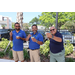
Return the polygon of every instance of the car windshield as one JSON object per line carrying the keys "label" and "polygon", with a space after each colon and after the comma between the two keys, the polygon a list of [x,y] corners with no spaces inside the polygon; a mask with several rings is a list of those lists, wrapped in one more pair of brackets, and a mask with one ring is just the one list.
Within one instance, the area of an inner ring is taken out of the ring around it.
{"label": "car windshield", "polygon": [[63,35],[71,35],[71,33],[67,31],[61,31],[59,32]]}
{"label": "car windshield", "polygon": [[8,32],[8,30],[6,29],[0,29],[0,32]]}

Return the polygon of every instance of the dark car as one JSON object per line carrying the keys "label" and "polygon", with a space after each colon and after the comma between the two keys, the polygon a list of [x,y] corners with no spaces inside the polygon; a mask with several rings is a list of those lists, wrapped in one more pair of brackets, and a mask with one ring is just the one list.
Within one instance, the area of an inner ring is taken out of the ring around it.
{"label": "dark car", "polygon": [[6,29],[0,29],[0,40],[3,38],[9,39],[9,31]]}
{"label": "dark car", "polygon": [[10,32],[14,30],[15,29],[0,29],[0,41],[3,37],[4,38],[9,40],[10,35],[9,34]]}

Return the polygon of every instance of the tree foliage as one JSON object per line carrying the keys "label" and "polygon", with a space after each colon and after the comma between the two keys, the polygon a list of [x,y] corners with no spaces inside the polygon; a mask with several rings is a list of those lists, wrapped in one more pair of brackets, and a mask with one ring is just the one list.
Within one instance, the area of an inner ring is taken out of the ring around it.
{"label": "tree foliage", "polygon": [[39,24],[40,20],[36,17],[35,17],[28,23],[35,24],[33,23],[38,24]]}
{"label": "tree foliage", "polygon": [[[38,18],[41,20],[41,24],[46,26],[49,27],[53,25],[55,25],[56,19],[56,12],[42,12],[41,16]],[[58,26],[60,27],[65,24],[65,22],[74,20],[75,18],[75,12],[58,12]]]}

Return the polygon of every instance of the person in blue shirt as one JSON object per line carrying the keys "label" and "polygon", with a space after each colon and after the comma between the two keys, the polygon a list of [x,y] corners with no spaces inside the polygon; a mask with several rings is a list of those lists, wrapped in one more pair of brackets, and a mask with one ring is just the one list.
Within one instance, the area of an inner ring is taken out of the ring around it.
{"label": "person in blue shirt", "polygon": [[63,42],[63,38],[61,34],[61,32],[60,34],[54,26],[53,25],[50,29],[50,33],[45,34],[47,35],[47,36],[50,40],[50,45],[49,43],[50,51],[50,62],[56,62],[54,61],[61,62],[65,62],[65,52]]}
{"label": "person in blue shirt", "polygon": [[20,25],[17,21],[15,24],[15,30],[11,31],[10,34],[10,40],[14,41],[13,42],[13,55],[15,62],[22,61],[20,62],[24,62],[23,49],[23,41],[26,41],[26,35],[24,31],[20,29]]}
{"label": "person in blue shirt", "polygon": [[37,29],[38,31],[37,25],[35,24],[33,25],[32,26],[32,30],[33,32],[27,36],[26,41],[30,40],[29,41],[29,45],[30,53],[29,51],[30,55],[30,58],[31,62],[40,62],[39,49],[41,44],[42,46],[43,42],[43,36],[39,33],[38,33]]}

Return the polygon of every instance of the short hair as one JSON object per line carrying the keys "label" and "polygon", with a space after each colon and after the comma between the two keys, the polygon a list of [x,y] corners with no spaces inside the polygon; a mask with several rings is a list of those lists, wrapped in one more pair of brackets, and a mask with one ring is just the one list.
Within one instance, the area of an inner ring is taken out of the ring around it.
{"label": "short hair", "polygon": [[19,24],[19,26],[21,25],[17,22],[13,25],[16,26],[14,25]]}
{"label": "short hair", "polygon": [[37,29],[37,25],[35,24],[33,24],[32,27],[35,26],[36,26]]}

